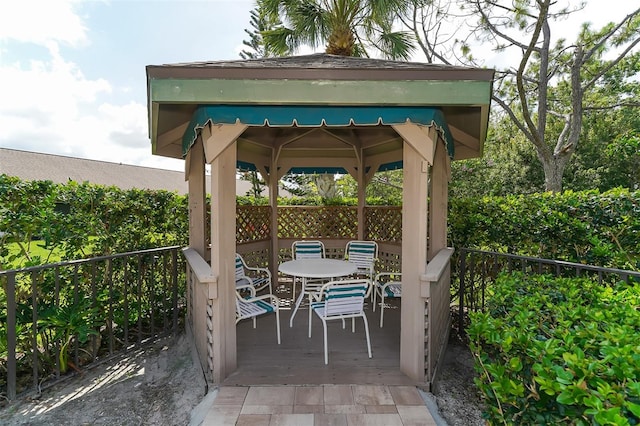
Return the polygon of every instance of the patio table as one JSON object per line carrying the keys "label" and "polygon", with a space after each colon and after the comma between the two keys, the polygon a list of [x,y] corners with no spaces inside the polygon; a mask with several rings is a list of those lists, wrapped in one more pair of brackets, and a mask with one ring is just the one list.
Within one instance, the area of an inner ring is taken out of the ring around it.
{"label": "patio table", "polygon": [[307,288],[307,278],[320,279],[324,278],[331,279],[354,274],[357,270],[357,264],[338,259],[316,258],[311,259],[298,259],[285,262],[279,265],[279,272],[290,276],[302,278],[302,289],[296,301],[295,306],[290,318],[290,327],[293,327],[293,320],[297,312],[305,294],[308,294],[310,304],[312,296],[317,296],[319,288]]}

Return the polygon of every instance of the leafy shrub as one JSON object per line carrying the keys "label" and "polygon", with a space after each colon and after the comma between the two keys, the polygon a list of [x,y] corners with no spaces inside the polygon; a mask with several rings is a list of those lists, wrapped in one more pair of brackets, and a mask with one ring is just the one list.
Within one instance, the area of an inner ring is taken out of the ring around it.
{"label": "leafy shrub", "polygon": [[133,189],[123,190],[116,187],[74,182],[59,185],[49,181],[26,181],[0,174],[0,269],[10,269],[24,266],[124,252],[164,246],[186,244],[188,237],[188,219],[187,197],[170,191]]}
{"label": "leafy shrub", "polygon": [[569,279],[514,274],[499,276],[485,312],[472,313],[469,334],[479,376],[475,381],[486,403],[486,418],[493,424],[546,424],[559,423],[585,425],[590,424],[634,425],[640,423],[640,286],[619,285],[615,287],[604,287],[585,279]]}
{"label": "leafy shrub", "polygon": [[449,238],[452,245],[459,248],[472,248],[582,263],[631,270],[640,270],[640,192],[630,192],[624,189],[615,189],[604,193],[594,191],[574,192],[568,191],[561,194],[546,193],[500,197],[484,197],[480,199],[451,199],[449,214]]}

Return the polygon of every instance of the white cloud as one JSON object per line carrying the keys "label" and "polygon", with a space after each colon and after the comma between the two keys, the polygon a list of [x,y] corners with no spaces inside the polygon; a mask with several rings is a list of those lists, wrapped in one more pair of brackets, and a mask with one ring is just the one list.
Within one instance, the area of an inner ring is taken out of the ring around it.
{"label": "white cloud", "polygon": [[58,0],[54,1],[48,0],[5,0],[0,3],[0,41],[8,39],[26,43],[43,44],[51,41],[62,42],[74,46],[78,46],[88,42],[86,34],[87,30],[81,18],[75,13],[74,6],[79,0]]}
{"label": "white cloud", "polygon": [[87,78],[78,66],[61,55],[59,47],[63,43],[76,48],[88,44],[87,30],[81,18],[74,11],[74,1],[2,1],[0,5],[0,46],[21,47],[34,45],[44,47],[44,55],[28,58],[22,55],[20,60],[12,63],[0,62],[0,146],[116,162],[182,170],[183,161],[152,156],[147,131],[147,114],[145,105],[131,101],[123,105],[106,102],[114,92],[127,92],[128,87],[115,87],[104,78]]}
{"label": "white cloud", "polygon": [[70,62],[66,62],[59,54],[56,43],[48,42],[49,52],[51,56],[48,60],[33,60],[26,64],[16,63],[5,66],[0,66],[0,89],[5,99],[12,101],[0,104],[0,112],[4,114],[22,114],[28,110],[32,113],[43,114],[57,118],[61,116],[76,117],[82,104],[91,104],[102,93],[108,93],[112,90],[110,85],[105,79],[90,80],[86,79],[76,65]]}

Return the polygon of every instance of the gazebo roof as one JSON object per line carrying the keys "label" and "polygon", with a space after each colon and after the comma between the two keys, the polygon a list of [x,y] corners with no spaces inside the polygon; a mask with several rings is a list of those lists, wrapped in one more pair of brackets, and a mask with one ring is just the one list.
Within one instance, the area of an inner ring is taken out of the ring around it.
{"label": "gazebo roof", "polygon": [[[183,141],[192,136],[203,123],[197,121],[205,106],[216,106],[237,113],[238,107],[259,106],[266,112],[264,119],[256,121],[239,138],[239,147],[252,152],[251,156],[266,155],[273,143],[285,147],[284,156],[316,155],[322,150],[322,156],[334,157],[352,155],[354,144],[363,148],[365,155],[377,155],[397,150],[401,143],[399,136],[384,122],[384,115],[397,115],[398,111],[407,111],[406,121],[413,121],[417,113],[436,110],[442,121],[432,120],[454,145],[455,159],[473,158],[481,155],[488,122],[493,70],[320,54],[272,58],[185,63],[147,66],[149,113],[149,131],[154,154],[177,158],[184,157]],[[312,129],[303,129],[295,112],[290,114],[287,124],[273,125],[269,114],[275,110],[299,111],[317,106],[320,123]],[[323,114],[342,110],[351,117],[369,115],[372,107],[381,111],[377,121],[364,124],[353,121],[334,129]],[[390,156],[389,162],[397,161],[397,157]],[[205,118],[217,125],[215,118]],[[245,119],[238,115],[237,122]]]}

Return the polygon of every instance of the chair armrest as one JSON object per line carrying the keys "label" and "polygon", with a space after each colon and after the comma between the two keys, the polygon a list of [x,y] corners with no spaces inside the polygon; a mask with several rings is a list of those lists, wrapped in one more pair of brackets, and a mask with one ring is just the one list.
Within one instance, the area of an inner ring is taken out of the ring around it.
{"label": "chair armrest", "polygon": [[267,274],[270,279],[271,277],[271,273],[268,269],[259,267],[252,267],[246,266],[246,269],[252,271],[259,272]]}
{"label": "chair armrest", "polygon": [[252,297],[247,299],[243,299],[244,302],[248,302],[248,303],[257,301],[262,300],[271,299],[271,303],[276,308],[274,309],[279,310],[279,306],[280,302],[279,298],[276,296],[271,294],[267,294],[259,296],[255,296],[255,289]]}
{"label": "chair armrest", "polygon": [[[376,275],[374,280],[376,285],[381,286],[382,286],[381,282],[381,278],[385,278],[391,282],[399,282],[402,275],[401,273],[397,272],[384,272],[376,274]],[[386,284],[386,282],[388,281],[384,280]]]}
{"label": "chair armrest", "polygon": [[250,290],[251,298],[255,298],[256,296],[256,291],[251,280],[249,278],[248,280],[248,284],[236,285],[236,293],[237,297],[245,301],[249,300],[242,297],[239,292],[241,290],[246,289]]}

